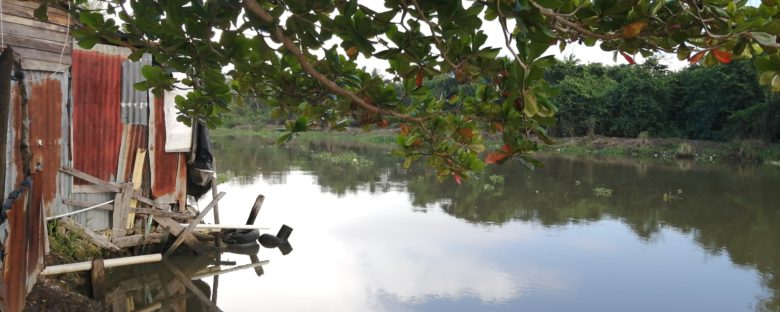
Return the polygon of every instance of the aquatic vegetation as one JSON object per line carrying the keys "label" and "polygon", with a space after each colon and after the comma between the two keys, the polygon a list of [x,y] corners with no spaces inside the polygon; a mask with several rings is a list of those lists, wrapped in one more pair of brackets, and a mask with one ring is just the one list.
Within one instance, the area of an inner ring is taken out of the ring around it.
{"label": "aquatic vegetation", "polygon": [[691,159],[695,157],[695,155],[693,147],[689,144],[685,143],[681,143],[675,151],[675,157],[679,159]]}
{"label": "aquatic vegetation", "polygon": [[361,156],[354,152],[349,151],[347,152],[334,153],[332,152],[321,152],[312,154],[312,158],[317,160],[324,161],[331,163],[335,165],[347,165],[351,166],[355,168],[368,168],[374,166],[374,162]]}
{"label": "aquatic vegetation", "polygon": [[613,189],[605,187],[597,187],[593,189],[594,196],[607,198],[612,196],[613,194]]}
{"label": "aquatic vegetation", "polygon": [[504,182],[504,176],[494,174],[489,177],[489,180],[494,184],[503,184]]}
{"label": "aquatic vegetation", "polygon": [[662,200],[665,202],[670,202],[673,200],[681,198],[682,190],[683,189],[679,189],[675,192],[677,193],[670,192],[666,192],[661,194]]}

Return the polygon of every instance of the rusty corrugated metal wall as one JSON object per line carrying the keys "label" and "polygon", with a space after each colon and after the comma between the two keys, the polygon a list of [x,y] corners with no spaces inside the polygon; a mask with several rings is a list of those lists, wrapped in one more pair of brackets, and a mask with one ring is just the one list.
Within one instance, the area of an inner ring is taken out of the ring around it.
{"label": "rusty corrugated metal wall", "polygon": [[[92,50],[74,49],[72,57],[72,79],[71,83],[72,99],[72,120],[73,164],[74,168],[106,181],[115,181],[115,174],[117,169],[121,139],[122,125],[120,121],[120,111],[121,65],[129,53],[129,49],[99,45]],[[77,180],[74,184],[87,184]]]}
{"label": "rusty corrugated metal wall", "polygon": [[[28,96],[27,104],[30,123],[29,140],[34,170],[33,175],[25,181],[26,187],[8,212],[8,221],[2,225],[8,234],[4,242],[5,255],[0,290],[0,297],[3,308],[10,311],[20,311],[24,306],[24,298],[34,285],[39,272],[43,269],[44,263],[45,233],[44,210],[50,211],[57,204],[59,196],[55,184],[62,155],[63,133],[62,127],[63,91],[63,84],[68,84],[64,74],[56,74],[33,71],[22,71],[26,74],[24,81],[10,81],[10,88],[8,112],[7,138],[4,152],[6,156],[4,190],[6,195],[17,188],[24,179],[20,148],[22,120],[21,111],[22,101],[21,92],[23,87]],[[10,75],[1,78],[11,79]],[[41,124],[34,128],[33,124]]]}
{"label": "rusty corrugated metal wall", "polygon": [[164,113],[164,98],[156,98],[150,110],[150,139],[149,143],[150,159],[150,165],[152,174],[151,181],[152,194],[158,201],[168,203],[184,203],[186,200],[186,153],[169,153],[165,152],[166,131]]}

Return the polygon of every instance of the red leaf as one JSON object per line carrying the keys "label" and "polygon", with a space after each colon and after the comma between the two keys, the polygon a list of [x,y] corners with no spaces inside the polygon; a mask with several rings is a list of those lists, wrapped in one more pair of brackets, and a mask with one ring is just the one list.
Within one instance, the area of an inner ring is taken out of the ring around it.
{"label": "red leaf", "polygon": [[488,164],[499,164],[503,162],[512,155],[511,147],[507,145],[503,145],[500,150],[490,153],[486,156],[485,161]]}
{"label": "red leaf", "polygon": [[422,86],[424,77],[424,72],[421,70],[419,70],[416,75],[415,85],[418,87]]}
{"label": "red leaf", "polygon": [[731,62],[732,57],[732,53],[728,51],[718,50],[711,50],[712,55],[720,62],[724,64],[727,64]]}
{"label": "red leaf", "polygon": [[704,56],[706,51],[700,51],[689,58],[688,60],[690,64],[695,64],[699,62],[703,57]]}
{"label": "red leaf", "polygon": [[461,180],[462,178],[459,174],[455,173],[453,174],[455,182],[459,185],[461,185]]}
{"label": "red leaf", "polygon": [[409,127],[404,123],[401,123],[400,126],[400,133],[403,135],[408,135],[410,131]]}
{"label": "red leaf", "polygon": [[635,60],[630,56],[627,54],[621,51],[620,52],[620,53],[629,64],[634,65],[636,64]]}
{"label": "red leaf", "polygon": [[473,133],[473,129],[471,128],[462,128],[458,130],[458,134],[466,138],[473,138],[474,134]]}
{"label": "red leaf", "polygon": [[506,151],[504,152],[509,153],[511,154],[512,152],[511,147],[507,144],[506,144],[501,147],[501,150]]}

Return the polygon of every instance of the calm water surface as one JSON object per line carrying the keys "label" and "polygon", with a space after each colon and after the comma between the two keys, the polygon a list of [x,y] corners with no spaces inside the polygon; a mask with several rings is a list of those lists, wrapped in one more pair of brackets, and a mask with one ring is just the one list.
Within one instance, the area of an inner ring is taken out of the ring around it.
{"label": "calm water surface", "polygon": [[[293,227],[293,253],[283,257],[278,250],[261,249],[257,258],[269,261],[260,277],[251,269],[220,276],[217,305],[227,311],[780,311],[780,169],[767,167],[746,168],[704,167],[681,163],[654,165],[557,158],[544,158],[545,167],[531,171],[519,164],[507,164],[485,174],[479,182],[471,180],[459,186],[450,180],[440,183],[422,168],[401,169],[398,160],[383,150],[307,144],[283,148],[244,138],[220,138],[214,143],[219,172],[235,176],[219,188],[228,194],[220,203],[221,223],[242,224],[257,194],[267,196],[256,224],[269,226],[274,233],[283,223]],[[252,262],[247,255],[225,254],[221,258],[241,265]],[[343,162],[327,155],[341,155],[346,151],[356,152],[355,162]],[[214,288],[212,277],[195,282],[198,287]],[[594,188],[612,189],[611,197],[597,196]],[[193,257],[177,261],[194,263]]]}

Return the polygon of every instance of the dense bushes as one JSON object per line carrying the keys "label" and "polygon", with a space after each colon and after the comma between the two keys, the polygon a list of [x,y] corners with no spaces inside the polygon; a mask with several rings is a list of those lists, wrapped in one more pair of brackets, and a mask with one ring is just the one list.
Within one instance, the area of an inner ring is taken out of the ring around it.
{"label": "dense bushes", "polygon": [[596,134],[621,137],[635,137],[643,131],[657,137],[683,137],[692,139],[725,140],[753,138],[775,141],[780,139],[780,96],[772,96],[766,89],[759,86],[755,70],[749,62],[743,61],[712,67],[693,66],[677,72],[671,72],[651,59],[643,65],[610,67],[599,64],[580,65],[570,61],[560,63],[546,73],[547,80],[560,88],[561,92],[554,100],[559,109],[557,126],[552,129],[557,135],[566,136],[587,135],[590,129]]}

